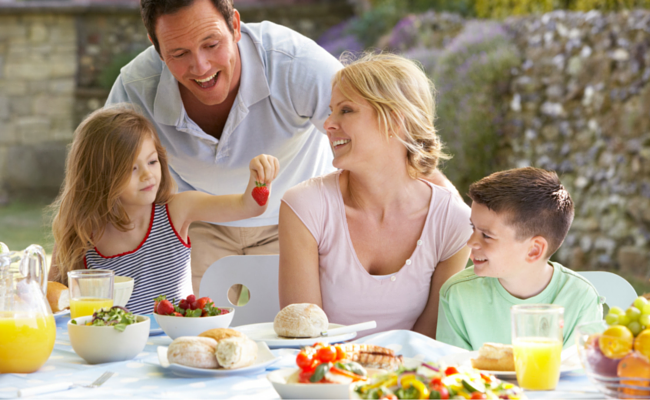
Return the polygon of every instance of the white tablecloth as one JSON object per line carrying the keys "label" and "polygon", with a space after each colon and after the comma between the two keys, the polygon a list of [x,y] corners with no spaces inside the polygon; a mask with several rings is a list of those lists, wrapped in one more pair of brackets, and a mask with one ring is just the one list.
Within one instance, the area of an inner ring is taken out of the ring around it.
{"label": "white tablecloth", "polygon": [[[89,365],[74,352],[69,341],[66,324],[70,318],[62,318],[57,323],[57,337],[54,349],[46,364],[38,371],[31,374],[0,374],[0,398],[15,398],[19,389],[56,382],[67,381],[88,385],[106,371],[112,371],[117,373],[102,386],[94,389],[79,388],[36,396],[32,398],[114,398],[231,399],[279,399],[278,395],[266,378],[267,371],[250,375],[191,379],[178,377],[169,370],[160,366],[156,351],[158,346],[167,346],[172,342],[168,336],[151,336],[144,350],[135,359],[123,362]],[[391,348],[408,357],[435,362],[439,357],[464,350],[444,344],[410,331],[389,331],[368,336],[353,342],[375,344]],[[525,392],[530,399],[580,398],[605,399],[587,379],[583,371],[579,370],[562,374],[559,385],[555,391],[539,392]],[[295,349],[276,349],[271,352],[282,358],[268,369],[295,367]]]}

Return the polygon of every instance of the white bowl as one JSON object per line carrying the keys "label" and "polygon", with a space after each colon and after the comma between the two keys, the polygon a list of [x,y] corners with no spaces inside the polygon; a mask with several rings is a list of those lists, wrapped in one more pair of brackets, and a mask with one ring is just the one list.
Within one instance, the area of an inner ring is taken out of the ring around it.
{"label": "white bowl", "polygon": [[350,399],[350,388],[351,384],[330,384],[332,383],[322,384],[316,383],[312,384],[296,383],[288,379],[299,370],[295,368],[286,368],[273,371],[267,374],[267,378],[271,383],[276,391],[282,399]]}
{"label": "white bowl", "polygon": [[129,300],[132,294],[134,286],[134,279],[130,277],[120,276],[114,276],[114,305],[117,306],[125,307]]}
{"label": "white bowl", "polygon": [[172,340],[182,336],[196,336],[208,330],[216,328],[228,328],[234,316],[235,308],[223,307],[218,308],[229,310],[227,314],[205,317],[183,317],[153,314],[160,327]]}
{"label": "white bowl", "polygon": [[[92,316],[87,316],[71,319],[67,324],[70,341],[75,352],[82,358],[90,364],[123,361],[133,358],[143,350],[149,337],[150,321],[146,316],[137,315],[135,324],[128,325],[122,333],[111,326],[86,326],[85,323],[92,320]],[[71,324],[72,320],[76,320],[77,324]]]}

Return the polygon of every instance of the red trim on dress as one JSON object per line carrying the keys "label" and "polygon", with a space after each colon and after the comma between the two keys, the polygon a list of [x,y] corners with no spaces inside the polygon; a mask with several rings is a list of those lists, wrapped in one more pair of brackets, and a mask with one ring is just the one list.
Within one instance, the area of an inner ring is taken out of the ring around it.
{"label": "red trim on dress", "polygon": [[102,258],[109,259],[122,256],[129,254],[131,254],[135,252],[141,248],[148,238],[152,229],[155,213],[155,204],[152,204],[152,208],[150,222],[148,230],[144,238],[140,244],[138,245],[136,249],[112,256],[106,256],[102,255],[96,247],[94,248],[98,255],[102,257]]}
{"label": "red trim on dress", "polygon": [[86,257],[86,255],[84,255],[84,268],[87,269],[88,269]]}
{"label": "red trim on dress", "polygon": [[180,236],[173,224],[171,218],[168,208],[168,204],[165,204],[165,208],[167,213],[167,217],[170,225],[173,231],[181,243],[187,248],[191,248],[191,245],[190,240],[188,235],[188,243],[186,244],[185,242]]}

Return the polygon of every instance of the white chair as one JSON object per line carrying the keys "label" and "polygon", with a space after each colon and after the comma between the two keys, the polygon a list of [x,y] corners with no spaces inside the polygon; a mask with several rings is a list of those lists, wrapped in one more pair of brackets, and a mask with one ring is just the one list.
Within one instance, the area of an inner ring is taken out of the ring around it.
{"label": "white chair", "polygon": [[[248,255],[244,256],[229,256],[219,259],[208,268],[201,280],[199,291],[199,297],[209,296],[214,302],[215,306],[231,306],[235,308],[235,315],[230,326],[236,326],[256,323],[273,322],[276,315],[280,310],[278,284],[279,262],[279,255]],[[242,306],[232,305],[227,296],[229,288],[235,284],[241,284],[247,287],[250,293],[250,298],[247,304]]]}
{"label": "white chair", "polygon": [[616,306],[625,310],[631,306],[634,301],[638,296],[635,290],[629,282],[622,277],[614,273],[603,271],[575,271],[591,282],[601,296],[605,298],[605,302],[610,308]]}

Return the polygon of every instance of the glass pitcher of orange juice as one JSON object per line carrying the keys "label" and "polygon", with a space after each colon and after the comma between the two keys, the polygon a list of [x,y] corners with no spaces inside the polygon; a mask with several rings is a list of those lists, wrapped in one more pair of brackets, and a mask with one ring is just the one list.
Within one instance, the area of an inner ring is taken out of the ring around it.
{"label": "glass pitcher of orange juice", "polygon": [[53,349],[56,335],[56,325],[50,306],[46,299],[47,280],[45,252],[41,246],[33,245],[21,252],[10,252],[4,244],[0,242],[0,373],[30,373],[39,369],[48,359]]}

